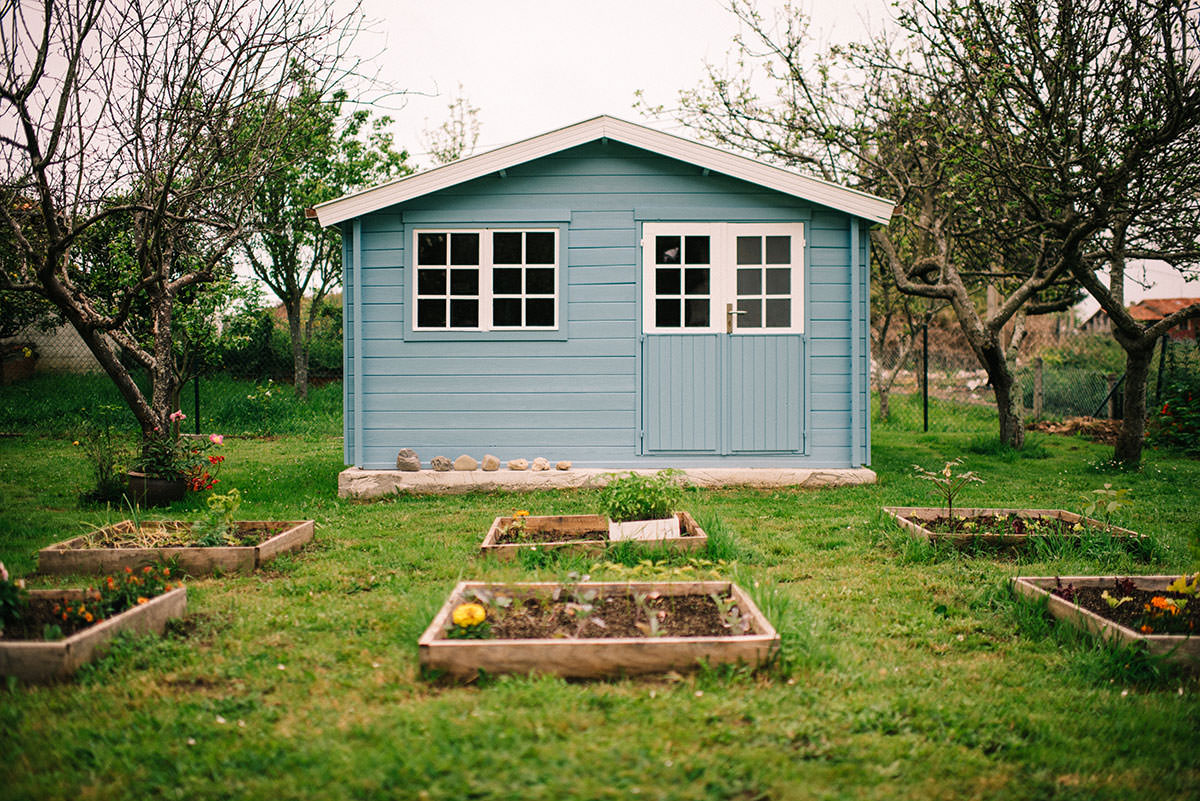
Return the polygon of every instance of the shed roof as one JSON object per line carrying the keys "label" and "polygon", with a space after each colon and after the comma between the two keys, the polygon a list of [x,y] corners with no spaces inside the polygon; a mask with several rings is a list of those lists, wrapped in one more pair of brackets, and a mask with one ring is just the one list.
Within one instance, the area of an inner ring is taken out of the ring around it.
{"label": "shed roof", "polygon": [[887,224],[895,204],[888,200],[822,180],[609,116],[603,115],[588,120],[354,193],[317,205],[314,210],[321,225],[328,226],[526,162],[595,140],[606,138],[718,172],[875,222]]}

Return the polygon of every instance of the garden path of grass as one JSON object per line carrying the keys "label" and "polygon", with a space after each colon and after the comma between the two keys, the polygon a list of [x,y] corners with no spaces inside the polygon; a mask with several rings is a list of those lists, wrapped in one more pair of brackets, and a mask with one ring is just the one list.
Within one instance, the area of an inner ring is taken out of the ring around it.
{"label": "garden path of grass", "polygon": [[[1200,784],[1200,684],[1195,675],[1162,672],[1068,632],[1012,600],[1005,581],[1014,574],[1177,572],[1198,567],[1200,464],[1151,451],[1140,474],[1098,472],[1087,465],[1107,458],[1108,449],[1070,437],[1039,439],[1045,459],[1023,459],[967,452],[976,435],[875,431],[873,452],[878,485],[819,491],[689,491],[686,507],[732,533],[737,562],[723,570],[754,590],[789,637],[783,664],[763,675],[726,670],[685,677],[574,683],[545,678],[496,678],[468,687],[444,687],[419,678],[415,641],[446,593],[458,578],[549,579],[590,564],[566,562],[535,569],[477,562],[474,551],[493,516],[521,507],[535,514],[593,512],[592,492],[409,497],[363,505],[335,497],[342,445],[334,438],[229,439],[222,485],[243,491],[245,519],[317,519],[315,544],[253,576],[189,581],[189,616],[166,637],[129,639],[71,684],[49,687],[11,686],[0,695],[0,798],[183,798],[678,799],[1195,798]],[[1080,508],[1082,495],[1106,482],[1130,489],[1134,505],[1114,521],[1155,537],[1162,551],[1147,564],[1112,551],[1036,562],[936,553],[912,546],[877,511],[882,504],[933,504],[929,486],[911,476],[913,461],[932,468],[959,454],[988,481],[961,496],[970,505]],[[121,514],[76,507],[87,469],[69,439],[22,436],[0,439],[0,558],[18,575],[32,571],[36,549]],[[171,513],[198,517],[203,500],[194,498]]]}

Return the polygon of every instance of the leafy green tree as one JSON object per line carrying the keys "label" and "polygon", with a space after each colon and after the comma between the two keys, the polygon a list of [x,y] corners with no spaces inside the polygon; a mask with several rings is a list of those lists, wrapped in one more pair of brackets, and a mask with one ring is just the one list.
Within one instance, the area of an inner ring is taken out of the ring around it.
{"label": "leafy green tree", "polygon": [[298,89],[284,110],[294,134],[285,142],[280,155],[284,165],[264,178],[254,195],[249,223],[253,230],[243,247],[253,273],[282,301],[290,331],[295,394],[307,398],[309,361],[314,325],[321,316],[324,301],[341,280],[342,253],[340,232],[335,228],[322,228],[315,220],[307,219],[306,209],[368,185],[412,172],[406,151],[396,150],[388,127],[392,121],[385,115],[372,119],[368,111],[362,109],[343,115],[349,96],[342,90],[326,93],[310,79],[302,76],[297,82]]}

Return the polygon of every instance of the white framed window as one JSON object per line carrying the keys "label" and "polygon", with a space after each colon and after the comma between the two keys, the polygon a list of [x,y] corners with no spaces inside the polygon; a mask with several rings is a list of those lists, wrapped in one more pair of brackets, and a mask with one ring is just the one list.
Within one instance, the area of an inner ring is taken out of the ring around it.
{"label": "white framed window", "polygon": [[731,223],[648,223],[643,225],[643,330],[647,333],[803,333],[803,271],[804,231],[802,223],[735,224]]}
{"label": "white framed window", "polygon": [[414,274],[412,295],[414,331],[554,330],[558,328],[559,302],[559,242],[557,229],[418,229],[413,232]]}

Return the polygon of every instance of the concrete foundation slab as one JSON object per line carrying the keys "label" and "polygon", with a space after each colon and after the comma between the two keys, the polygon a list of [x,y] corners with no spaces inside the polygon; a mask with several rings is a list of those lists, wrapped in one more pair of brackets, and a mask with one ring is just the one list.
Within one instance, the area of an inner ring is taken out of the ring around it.
{"label": "concrete foundation slab", "polygon": [[[530,491],[603,486],[614,472],[625,473],[630,470],[578,469],[532,472],[504,470],[489,472],[479,470],[440,472],[424,469],[418,472],[348,468],[338,475],[338,493],[340,497],[367,499],[385,497],[396,493],[447,494],[481,491]],[[692,468],[682,470],[686,484],[701,487],[816,488],[876,483],[876,473],[868,468],[822,469],[766,468]],[[639,474],[651,475],[657,470],[633,470]]]}

